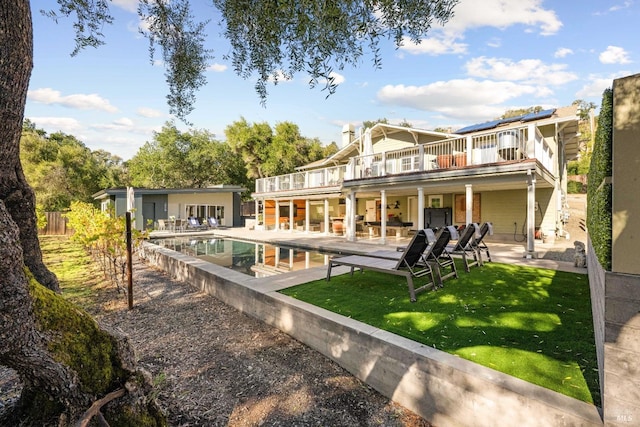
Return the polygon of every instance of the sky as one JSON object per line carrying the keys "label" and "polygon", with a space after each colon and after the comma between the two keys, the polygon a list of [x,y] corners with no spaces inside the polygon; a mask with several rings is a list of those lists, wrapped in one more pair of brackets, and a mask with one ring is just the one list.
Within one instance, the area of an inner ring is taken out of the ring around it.
{"label": "sky", "polygon": [[[435,25],[419,45],[407,41],[400,49],[385,40],[381,43],[382,69],[374,69],[371,55],[363,57],[357,67],[340,70],[333,75],[340,87],[330,96],[319,87],[309,88],[309,76],[302,74],[268,87],[266,106],[262,106],[254,88],[255,80],[238,77],[224,56],[230,49],[218,24],[217,13],[210,2],[193,0],[198,18],[209,19],[207,47],[213,50],[213,57],[206,73],[207,85],[198,92],[195,108],[188,118],[193,128],[211,131],[219,141],[225,140],[224,129],[244,117],[249,123],[267,122],[273,127],[283,121],[297,123],[303,136],[320,140],[325,145],[334,141],[340,145],[343,125],[351,123],[358,130],[364,122],[386,118],[391,125],[406,122],[419,129],[458,128],[495,119],[508,110],[536,106],[555,108],[570,105],[577,98],[600,105],[603,91],[612,86],[614,79],[638,73],[640,57],[639,45],[640,0],[553,0],[461,0],[454,10],[455,16],[443,27]],[[31,0],[34,28],[34,67],[30,83],[25,114],[39,128],[51,133],[60,131],[75,136],[92,150],[103,149],[127,161],[169,121],[174,120],[179,129],[186,131],[190,128],[170,115],[166,100],[168,90],[161,61],[150,58],[148,41],[139,32],[141,24],[136,12],[137,0],[112,0],[111,7],[114,23],[103,28],[106,45],[82,50],[77,56],[70,56],[75,46],[72,18],[60,18],[57,23],[39,12],[56,4],[50,0]]]}

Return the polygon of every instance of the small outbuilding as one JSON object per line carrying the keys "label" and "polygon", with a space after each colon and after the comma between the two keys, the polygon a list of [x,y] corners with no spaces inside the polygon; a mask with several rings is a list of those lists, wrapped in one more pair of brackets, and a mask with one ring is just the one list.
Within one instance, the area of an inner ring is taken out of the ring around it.
{"label": "small outbuilding", "polygon": [[93,198],[101,203],[102,211],[114,206],[116,215],[123,215],[128,209],[128,205],[133,207],[135,222],[135,229],[152,228],[161,228],[160,224],[171,219],[186,219],[190,217],[197,217],[204,223],[208,217],[215,217],[219,225],[229,227],[242,226],[241,209],[241,201],[242,193],[248,191],[244,187],[232,185],[219,185],[203,188],[184,188],[164,189],[132,188],[133,195],[131,195],[131,188],[114,188],[102,190],[94,194]]}

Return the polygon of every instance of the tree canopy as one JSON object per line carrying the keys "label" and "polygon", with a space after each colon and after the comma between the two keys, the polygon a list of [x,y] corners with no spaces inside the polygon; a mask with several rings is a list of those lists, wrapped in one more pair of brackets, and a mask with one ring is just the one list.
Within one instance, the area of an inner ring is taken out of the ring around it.
{"label": "tree canopy", "polygon": [[250,124],[244,117],[237,121],[226,127],[225,132],[227,142],[233,151],[241,155],[247,169],[247,177],[253,179],[284,174],[293,172],[295,168],[324,158],[336,152],[337,144],[331,144],[324,148],[317,138],[311,139],[301,136],[298,126],[290,122],[281,122],[276,124],[275,132],[267,122]]}
{"label": "tree canopy", "polygon": [[[25,177],[20,158],[20,142],[28,88],[33,64],[33,35],[30,0],[5,0],[0,2],[0,242],[0,336],[4,337],[0,351],[0,363],[17,371],[24,385],[20,408],[27,414],[46,416],[65,415],[55,424],[75,424],[93,402],[116,391],[123,394],[113,412],[104,415],[108,422],[116,418],[123,425],[164,425],[161,413],[153,403],[145,376],[136,369],[134,353],[115,333],[100,329],[92,318],[63,303],[57,278],[43,263],[37,232],[35,195]],[[458,0],[409,0],[400,2],[391,0],[318,2],[314,0],[263,2],[240,0],[213,0],[213,5],[220,11],[223,30],[232,47],[228,55],[236,72],[244,78],[255,78],[257,94],[264,102],[268,80],[297,73],[309,74],[311,87],[322,82],[331,94],[336,88],[331,71],[349,65],[358,66],[364,54],[372,55],[374,67],[381,67],[380,40],[391,39],[399,47],[406,37],[417,43],[436,21],[445,24]],[[169,93],[167,99],[172,113],[184,121],[193,107],[196,90],[206,83],[203,73],[211,52],[204,48],[206,18],[200,22],[193,17],[190,0],[140,0],[138,12],[147,24],[152,58],[157,47],[165,65]],[[77,54],[85,46],[97,46],[104,43],[102,29],[114,20],[109,11],[110,0],[60,0],[45,13],[54,18],[73,16]],[[98,341],[106,343],[105,359],[86,358],[93,363],[69,363],[60,353],[73,348],[74,354],[92,354]],[[108,371],[113,372],[97,387],[83,374]],[[76,143],[61,152],[65,162],[83,150]],[[60,337],[76,338],[80,335],[85,339],[72,345],[59,341]],[[258,134],[269,135],[264,125]],[[243,158],[250,153],[244,149]]]}
{"label": "tree canopy", "polygon": [[153,141],[148,142],[142,146],[133,158],[127,162],[132,185],[141,187],[158,188],[178,188],[191,187],[200,188],[218,184],[233,184],[245,186],[250,184],[247,179],[246,169],[241,157],[232,150],[226,143],[215,140],[215,136],[206,130],[190,130],[182,133],[173,122],[168,122],[163,126],[162,131],[154,133]]}
{"label": "tree canopy", "polygon": [[37,194],[37,205],[44,211],[60,211],[69,208],[72,201],[92,202],[92,195],[101,189],[122,186],[125,179],[125,171],[122,159],[103,150],[92,151],[74,136],[59,132],[48,135],[42,130],[36,129],[35,124],[27,120],[23,127],[20,156],[26,178]]}

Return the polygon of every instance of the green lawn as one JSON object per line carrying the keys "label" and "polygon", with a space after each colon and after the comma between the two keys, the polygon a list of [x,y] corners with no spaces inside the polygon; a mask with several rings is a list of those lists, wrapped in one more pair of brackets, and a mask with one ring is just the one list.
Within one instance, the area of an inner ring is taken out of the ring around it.
{"label": "green lawn", "polygon": [[285,289],[283,293],[318,306],[522,379],[590,403],[600,404],[597,366],[588,280],[588,275],[488,262],[481,268],[473,268],[469,274],[460,266],[458,279],[447,280],[443,289],[418,294],[418,302],[410,303],[405,279],[396,276],[367,271],[362,274],[335,276],[328,282],[320,280]]}

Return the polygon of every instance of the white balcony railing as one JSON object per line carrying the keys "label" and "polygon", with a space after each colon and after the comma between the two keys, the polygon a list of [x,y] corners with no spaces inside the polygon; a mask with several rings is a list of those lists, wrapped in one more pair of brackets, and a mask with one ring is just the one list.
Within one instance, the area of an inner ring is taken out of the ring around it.
{"label": "white balcony railing", "polygon": [[531,141],[528,134],[532,128],[522,127],[513,129],[461,137],[380,153],[358,156],[351,158],[348,165],[339,166],[260,179],[256,180],[256,193],[334,186],[338,186],[345,180],[379,177],[416,172],[462,168],[471,165],[480,165],[516,161],[533,157],[538,159],[543,166],[554,174],[556,170],[554,162],[553,149],[547,143],[537,128]]}

